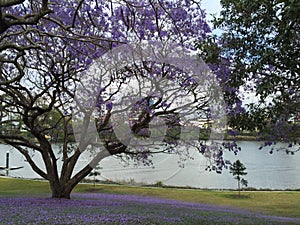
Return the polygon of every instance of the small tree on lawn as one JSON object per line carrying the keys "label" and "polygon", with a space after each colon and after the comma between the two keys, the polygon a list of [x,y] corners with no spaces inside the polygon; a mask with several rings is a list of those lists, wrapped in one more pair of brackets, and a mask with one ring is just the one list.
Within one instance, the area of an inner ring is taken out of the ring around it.
{"label": "small tree on lawn", "polygon": [[240,198],[240,185],[242,182],[242,185],[246,186],[248,185],[248,181],[242,178],[242,176],[247,175],[247,172],[245,172],[246,168],[240,161],[241,160],[238,160],[234,162],[232,166],[230,166],[230,172],[238,182],[238,186],[239,196]]}
{"label": "small tree on lawn", "polygon": [[91,171],[89,175],[90,177],[93,176],[93,185],[95,188],[96,184],[96,176],[101,175],[101,173],[97,170],[102,169],[102,167],[96,166],[92,172]]}

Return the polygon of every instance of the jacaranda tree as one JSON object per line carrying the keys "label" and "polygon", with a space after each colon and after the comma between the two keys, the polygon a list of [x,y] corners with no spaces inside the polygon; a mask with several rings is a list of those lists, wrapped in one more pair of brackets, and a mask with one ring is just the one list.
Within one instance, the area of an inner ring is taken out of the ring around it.
{"label": "jacaranda tree", "polygon": [[[188,50],[193,50],[195,40],[205,40],[211,31],[205,20],[205,14],[196,1],[125,1],[99,1],[95,0],[67,1],[0,1],[0,44],[0,81],[1,107],[1,127],[0,140],[4,143],[9,144],[22,153],[34,171],[49,182],[54,198],[70,198],[70,194],[74,187],[93,170],[99,161],[106,157],[113,155],[145,164],[151,164],[151,155],[155,153],[177,153],[183,160],[190,157],[190,153],[193,149],[204,155],[208,160],[208,168],[220,172],[226,165],[223,155],[225,148],[236,153],[237,145],[220,142],[226,123],[222,91],[218,84],[219,80],[199,58]],[[210,141],[200,140],[199,118],[208,122],[205,130]],[[82,168],[75,170],[79,158],[88,150],[91,157],[89,162]],[[44,165],[39,166],[30,153],[33,150],[41,156]],[[51,140],[58,140],[62,151],[54,150]]]}

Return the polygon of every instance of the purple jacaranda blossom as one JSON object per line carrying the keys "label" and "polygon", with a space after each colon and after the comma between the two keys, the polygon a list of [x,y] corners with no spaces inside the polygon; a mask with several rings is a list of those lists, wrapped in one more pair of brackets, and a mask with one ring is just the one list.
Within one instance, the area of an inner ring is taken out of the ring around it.
{"label": "purple jacaranda blossom", "polygon": [[113,103],[111,102],[107,102],[106,105],[106,110],[111,110],[113,106]]}

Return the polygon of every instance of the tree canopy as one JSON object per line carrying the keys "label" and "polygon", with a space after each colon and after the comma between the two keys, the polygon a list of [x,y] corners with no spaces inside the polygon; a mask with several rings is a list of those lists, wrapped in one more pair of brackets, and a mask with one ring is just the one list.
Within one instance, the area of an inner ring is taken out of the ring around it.
{"label": "tree canopy", "polygon": [[[247,105],[247,110],[238,114],[231,119],[232,126],[238,129],[259,130],[269,133],[267,145],[274,143],[280,140],[295,144],[299,141],[299,124],[300,104],[299,100],[300,86],[299,70],[300,48],[300,20],[299,16],[300,10],[300,2],[293,0],[248,0],[244,1],[240,0],[235,1],[221,0],[222,9],[220,17],[215,20],[215,25],[219,28],[223,30],[221,41],[222,45],[221,51],[223,56],[230,60],[232,72],[231,79],[236,87],[243,87],[243,90],[255,94],[258,100]],[[290,119],[294,121],[292,125],[287,123]]]}

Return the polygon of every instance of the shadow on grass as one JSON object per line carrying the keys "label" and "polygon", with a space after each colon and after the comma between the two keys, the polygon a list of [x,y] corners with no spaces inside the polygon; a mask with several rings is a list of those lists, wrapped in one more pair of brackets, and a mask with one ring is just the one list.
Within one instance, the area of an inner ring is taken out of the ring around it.
{"label": "shadow on grass", "polygon": [[250,195],[240,194],[242,195],[234,194],[228,194],[224,195],[225,198],[234,199],[250,199],[251,198]]}
{"label": "shadow on grass", "polygon": [[92,188],[84,189],[84,193],[105,193],[105,188],[101,188],[97,187],[98,188]]}

